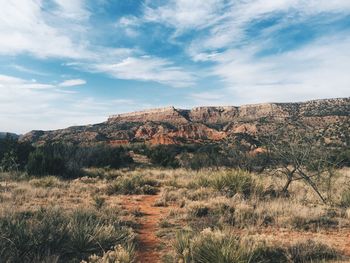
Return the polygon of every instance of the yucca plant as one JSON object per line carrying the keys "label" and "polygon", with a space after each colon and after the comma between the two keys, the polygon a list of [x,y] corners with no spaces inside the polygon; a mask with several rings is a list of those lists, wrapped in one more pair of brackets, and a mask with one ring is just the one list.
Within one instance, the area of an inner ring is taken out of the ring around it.
{"label": "yucca plant", "polygon": [[257,190],[258,186],[250,173],[240,170],[233,171],[221,173],[216,174],[211,180],[210,185],[215,189],[226,194],[226,195],[231,196],[235,195],[237,193],[241,194],[246,198],[250,196]]}
{"label": "yucca plant", "polygon": [[182,261],[184,263],[192,263],[191,258],[192,260],[191,253],[191,240],[193,236],[192,232],[188,231],[180,231],[176,233],[176,237],[172,245],[177,255]]}
{"label": "yucca plant", "polygon": [[95,210],[91,210],[84,211],[80,210],[67,213],[54,209],[44,210],[42,209],[34,212],[18,213],[9,214],[4,217],[0,218],[0,256],[1,262],[45,262],[49,261],[54,262],[78,262],[92,254],[98,254],[118,244],[132,245],[134,241],[135,236],[131,229],[122,226],[117,222],[121,222],[115,214],[104,211],[100,213]]}

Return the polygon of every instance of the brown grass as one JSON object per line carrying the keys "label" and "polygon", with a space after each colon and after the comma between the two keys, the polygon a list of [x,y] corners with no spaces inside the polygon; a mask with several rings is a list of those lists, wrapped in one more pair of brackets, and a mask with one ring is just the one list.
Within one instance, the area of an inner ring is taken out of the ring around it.
{"label": "brown grass", "polygon": [[[64,181],[54,177],[13,179],[7,174],[0,175],[0,218],[10,211],[22,212],[35,211],[43,207],[58,207],[64,211],[72,211],[76,209],[114,209],[120,211],[122,219],[139,233],[139,245],[136,250],[140,262],[155,262],[162,260],[166,262],[175,262],[176,258],[175,252],[171,248],[171,243],[175,240],[176,232],[183,228],[199,233],[205,229],[218,229],[235,233],[239,236],[268,241],[272,246],[277,245],[286,248],[296,243],[311,239],[329,246],[345,256],[350,257],[350,208],[341,204],[342,194],[349,188],[350,176],[350,169],[343,169],[338,171],[330,189],[320,182],[320,189],[330,199],[328,204],[321,203],[313,191],[301,181],[294,182],[290,189],[290,198],[273,196],[284,184],[283,178],[277,178],[268,173],[257,175],[251,175],[260,188],[247,196],[239,192],[229,195],[225,192],[214,187],[198,184],[199,180],[210,180],[219,174],[223,174],[233,171],[222,170],[218,171],[206,170],[197,172],[180,169],[175,170],[144,168],[132,170],[120,170],[88,169],[89,176],[69,181]],[[160,192],[156,195],[147,196],[133,195],[125,197],[119,194],[107,195],[106,190],[112,184],[123,178],[130,178],[139,176],[148,180],[156,181]]]}

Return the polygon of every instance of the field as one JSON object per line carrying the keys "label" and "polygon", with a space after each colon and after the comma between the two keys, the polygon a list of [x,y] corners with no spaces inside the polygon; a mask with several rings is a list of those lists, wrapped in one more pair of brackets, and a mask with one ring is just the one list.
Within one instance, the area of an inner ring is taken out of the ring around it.
{"label": "field", "polygon": [[260,174],[247,172],[236,169],[207,169],[196,171],[183,169],[145,168],[121,169],[93,168],[85,169],[85,176],[75,179],[62,179],[52,176],[29,176],[20,172],[0,173],[0,248],[1,262],[170,262],[350,262],[350,168],[337,169],[331,181],[319,182],[318,188],[328,200],[326,204],[302,181],[295,181],[290,187],[288,195],[281,195],[279,190],[283,187],[285,180],[267,170]]}

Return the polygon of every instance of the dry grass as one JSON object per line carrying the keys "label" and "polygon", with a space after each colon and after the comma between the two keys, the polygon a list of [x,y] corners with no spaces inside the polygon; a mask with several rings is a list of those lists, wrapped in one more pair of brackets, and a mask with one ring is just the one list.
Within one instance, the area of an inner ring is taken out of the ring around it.
{"label": "dry grass", "polygon": [[[150,184],[160,190],[159,198],[154,206],[167,207],[169,212],[158,224],[159,230],[158,234],[164,243],[165,262],[175,262],[177,257],[170,246],[169,240],[175,240],[177,231],[182,228],[188,229],[194,233],[199,233],[208,228],[214,231],[227,231],[259,241],[264,240],[269,242],[269,247],[277,245],[285,249],[292,248],[288,235],[302,243],[303,238],[319,241],[350,256],[350,251],[346,249],[346,240],[342,241],[343,236],[350,232],[350,208],[347,203],[347,194],[350,188],[350,169],[339,170],[330,187],[326,187],[326,182],[318,182],[322,193],[329,198],[329,204],[323,204],[309,187],[301,181],[294,182],[290,188],[290,197],[280,197],[277,192],[283,187],[284,179],[273,176],[268,172],[264,174],[250,174],[246,184],[240,184],[242,177],[227,178],[226,175],[238,171],[226,170],[215,171],[205,170],[197,172],[180,169],[175,170],[144,168],[132,170],[91,169],[87,170],[88,176],[68,181],[64,181],[55,177],[33,178],[27,178],[23,175],[0,174],[0,217],[4,217],[10,212],[30,212],[37,211],[42,208],[58,208],[67,213],[77,209],[101,211],[110,210],[118,211],[120,218],[125,225],[137,227],[137,220],[142,220],[142,215],[137,210],[129,212],[122,208],[120,194],[136,194],[140,192],[131,192],[119,191],[121,184],[124,188],[125,181],[134,178],[138,178],[136,188],[141,187],[145,184]],[[90,258],[90,262],[99,262],[104,258],[117,255],[128,258],[126,252],[127,248],[116,247],[100,255]],[[112,194],[106,190],[116,186],[120,187]],[[327,235],[331,238],[332,233],[340,239],[327,240]]]}

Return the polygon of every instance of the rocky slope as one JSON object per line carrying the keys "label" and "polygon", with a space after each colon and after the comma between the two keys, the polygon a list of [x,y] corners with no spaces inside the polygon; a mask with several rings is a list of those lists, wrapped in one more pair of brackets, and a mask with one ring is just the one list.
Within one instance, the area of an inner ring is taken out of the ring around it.
{"label": "rocky slope", "polygon": [[15,139],[19,138],[19,135],[18,135],[14,133],[4,132],[0,132],[0,139],[5,139],[3,138],[9,137]]}
{"label": "rocky slope", "polygon": [[198,107],[188,110],[169,107],[110,116],[107,121],[99,124],[84,126],[77,126],[55,131],[33,131],[21,137],[20,140],[41,144],[47,142],[68,142],[80,144],[92,144],[102,142],[114,145],[142,142],[154,144],[201,143],[225,140],[234,136],[238,133],[245,133],[257,138],[274,132],[279,126],[291,130],[300,129],[323,139],[328,143],[340,144],[344,146],[349,146],[350,130],[350,98],[308,101],[300,103],[270,103],[247,105],[237,107],[233,106],[223,107]]}

